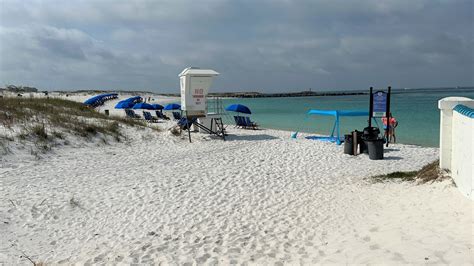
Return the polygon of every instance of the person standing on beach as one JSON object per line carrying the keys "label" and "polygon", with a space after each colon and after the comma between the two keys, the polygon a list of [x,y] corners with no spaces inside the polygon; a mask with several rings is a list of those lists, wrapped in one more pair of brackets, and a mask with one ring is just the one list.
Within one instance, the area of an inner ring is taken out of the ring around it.
{"label": "person standing on beach", "polygon": [[389,113],[390,120],[389,122],[386,116],[382,117],[382,120],[384,127],[386,133],[385,134],[386,139],[391,143],[393,138],[393,143],[396,143],[395,127],[396,128],[398,124],[398,121],[393,117],[391,113]]}

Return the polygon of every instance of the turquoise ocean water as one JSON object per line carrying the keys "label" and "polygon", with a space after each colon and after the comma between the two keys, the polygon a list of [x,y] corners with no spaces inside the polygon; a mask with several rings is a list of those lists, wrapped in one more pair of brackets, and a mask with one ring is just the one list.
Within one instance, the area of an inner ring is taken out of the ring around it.
{"label": "turquoise ocean water", "polygon": [[[224,99],[224,106],[235,103],[240,103],[249,107],[252,111],[251,118],[263,127],[267,128],[323,134],[329,134],[335,118],[322,116],[306,116],[307,111],[311,109],[346,109],[369,110],[369,95],[355,95],[353,96],[326,96],[304,97],[266,98],[242,98]],[[450,96],[464,96],[474,99],[474,88],[463,89],[451,88],[444,89],[425,89],[393,90],[391,101],[391,108],[393,116],[400,122],[396,130],[397,141],[401,143],[435,147],[439,144],[439,111],[436,105],[439,99]],[[367,117],[342,117],[341,122],[341,135],[355,129],[362,130],[367,124]],[[379,119],[379,126],[383,125]]]}

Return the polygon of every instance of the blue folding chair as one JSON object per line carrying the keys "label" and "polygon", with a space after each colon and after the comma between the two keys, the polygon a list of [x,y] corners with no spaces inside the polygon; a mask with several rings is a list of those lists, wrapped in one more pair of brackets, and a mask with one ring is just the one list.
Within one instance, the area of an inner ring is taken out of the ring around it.
{"label": "blue folding chair", "polygon": [[158,120],[152,116],[150,112],[144,111],[143,110],[144,119],[148,122],[153,122],[151,123],[158,122]]}
{"label": "blue folding chair", "polygon": [[175,120],[179,120],[183,117],[181,117],[181,113],[177,112],[172,112],[173,116]]}

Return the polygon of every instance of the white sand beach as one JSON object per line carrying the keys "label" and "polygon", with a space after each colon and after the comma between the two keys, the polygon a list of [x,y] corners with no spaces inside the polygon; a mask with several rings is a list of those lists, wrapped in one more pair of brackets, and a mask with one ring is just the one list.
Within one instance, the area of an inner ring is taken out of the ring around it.
{"label": "white sand beach", "polygon": [[449,180],[425,184],[410,182],[372,183],[370,176],[398,171],[417,170],[438,158],[438,149],[396,144],[386,149],[385,160],[371,161],[365,154],[355,157],[343,154],[343,146],[300,138],[291,140],[289,132],[273,130],[244,130],[227,126],[229,137],[224,141],[199,133],[193,133],[193,144],[166,131],[175,122],[164,122],[157,125],[164,130],[122,128],[129,140],[118,143],[76,143],[55,149],[41,159],[22,157],[14,152],[0,160],[0,263],[5,265],[32,264],[28,259],[49,264],[108,264],[155,263],[199,265],[204,264],[381,264],[388,265],[411,264],[436,264],[469,265],[473,263],[473,203],[461,195]]}

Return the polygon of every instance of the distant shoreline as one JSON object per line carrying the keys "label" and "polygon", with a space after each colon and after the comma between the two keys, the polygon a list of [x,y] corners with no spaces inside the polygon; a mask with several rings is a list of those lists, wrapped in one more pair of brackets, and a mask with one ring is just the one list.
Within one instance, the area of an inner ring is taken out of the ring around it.
{"label": "distant shoreline", "polygon": [[[234,98],[270,98],[293,97],[304,97],[327,96],[343,96],[366,95],[370,94],[367,88],[367,90],[341,91],[309,91],[293,92],[271,93],[265,93],[248,91],[246,92],[209,92],[208,97]],[[92,93],[94,94],[114,92],[123,94],[124,93],[134,95],[149,94],[172,97],[180,97],[180,93],[164,93],[139,90],[136,91],[132,90],[100,90],[92,89],[90,90],[73,90],[69,91],[65,90],[55,90],[47,91],[49,90],[36,91],[39,93],[57,93],[64,94],[87,93]],[[425,91],[439,91],[448,89],[461,90],[474,90],[474,87],[468,86],[461,87],[456,87],[421,88],[392,88],[392,94],[407,93],[413,93]],[[0,95],[4,92],[17,93],[27,93],[30,91],[18,90],[11,90],[4,88],[0,88]]]}
{"label": "distant shoreline", "polygon": [[321,92],[303,91],[305,92],[285,93],[259,93],[255,92],[249,93],[244,92],[242,93],[209,93],[208,96],[211,97],[216,97],[237,98],[265,98],[288,97],[299,97],[322,96],[337,96],[360,95],[365,95],[369,92]]}

